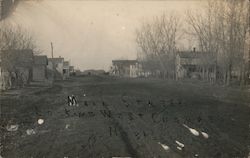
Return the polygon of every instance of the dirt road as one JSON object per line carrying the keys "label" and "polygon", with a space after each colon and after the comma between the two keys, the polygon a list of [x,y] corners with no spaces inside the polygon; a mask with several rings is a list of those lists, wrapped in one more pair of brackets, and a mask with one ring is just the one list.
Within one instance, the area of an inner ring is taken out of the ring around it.
{"label": "dirt road", "polygon": [[[65,81],[56,82],[52,87],[43,86],[29,87],[16,94],[1,93],[1,157],[6,158],[86,158],[132,157],[136,158],[195,157],[247,157],[249,153],[250,141],[250,122],[249,91],[224,88],[206,85],[167,81],[138,79],[130,80],[105,77],[95,77],[75,77]],[[67,98],[70,94],[76,96],[79,106],[67,106]],[[9,125],[19,125],[15,132],[6,130]],[[38,119],[45,121],[39,125]]]}

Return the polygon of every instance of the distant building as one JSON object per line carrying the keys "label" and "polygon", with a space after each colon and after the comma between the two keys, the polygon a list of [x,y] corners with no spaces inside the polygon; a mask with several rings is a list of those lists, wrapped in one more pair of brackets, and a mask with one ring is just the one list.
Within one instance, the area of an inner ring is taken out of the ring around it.
{"label": "distant building", "polygon": [[75,76],[81,76],[82,74],[81,70],[77,69],[75,71],[74,69]]}
{"label": "distant building", "polygon": [[70,66],[69,61],[64,61],[63,64],[63,79],[65,79],[69,77],[70,75]]}
{"label": "distant building", "polygon": [[216,75],[215,74],[215,67],[216,69],[215,61],[211,55],[212,54],[207,53],[191,51],[185,51],[181,52],[178,52],[176,58],[176,77],[177,79],[190,78],[202,78],[202,79],[206,78],[211,80],[215,79]]}
{"label": "distant building", "polygon": [[43,81],[47,80],[47,69],[48,61],[47,56],[34,56],[33,74],[32,77],[33,75],[33,81]]}
{"label": "distant building", "polygon": [[139,66],[139,62],[136,60],[113,60],[112,62],[111,75],[123,77],[132,77],[130,78],[138,77],[138,72],[140,67]]}
{"label": "distant building", "polygon": [[70,76],[76,75],[75,74],[74,66],[69,66],[69,70]]}
{"label": "distant building", "polygon": [[84,75],[104,75],[105,73],[105,71],[103,70],[86,70],[81,74]]}
{"label": "distant building", "polygon": [[29,49],[24,49],[26,50],[7,50],[1,51],[1,73],[0,77],[1,77],[0,81],[1,89],[6,89],[18,87],[23,86],[29,83],[32,79],[33,58],[33,51]]}

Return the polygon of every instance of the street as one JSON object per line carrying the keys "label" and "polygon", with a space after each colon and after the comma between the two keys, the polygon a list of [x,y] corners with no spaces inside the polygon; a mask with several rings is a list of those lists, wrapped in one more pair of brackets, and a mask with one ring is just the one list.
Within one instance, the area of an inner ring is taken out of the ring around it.
{"label": "street", "polygon": [[[1,103],[1,157],[6,158],[78,158],[84,157],[89,158],[132,157],[136,158],[195,157],[247,157],[249,153],[250,139],[250,115],[249,98],[250,92],[244,89],[214,86],[203,83],[197,83],[151,79],[124,79],[105,76],[87,76],[85,77],[73,77],[67,80],[55,82],[52,86],[32,85],[19,91],[6,91],[0,95]],[[78,104],[69,107],[67,100],[67,96],[75,95]],[[11,131],[6,130],[8,125],[18,125],[18,129]],[[39,118],[43,121],[38,122]]]}

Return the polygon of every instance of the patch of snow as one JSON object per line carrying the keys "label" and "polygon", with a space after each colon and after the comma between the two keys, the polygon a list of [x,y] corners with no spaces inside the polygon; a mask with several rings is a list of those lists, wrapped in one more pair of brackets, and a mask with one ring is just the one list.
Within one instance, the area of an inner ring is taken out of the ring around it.
{"label": "patch of snow", "polygon": [[177,141],[175,141],[177,145],[179,145],[182,149],[185,145],[184,144],[176,140]]}
{"label": "patch of snow", "polygon": [[84,98],[86,95],[87,94],[83,94]]}
{"label": "patch of snow", "polygon": [[166,145],[159,142],[158,141],[159,146],[160,144],[164,150],[169,150],[169,147]]}
{"label": "patch of snow", "polygon": [[189,130],[193,135],[198,136],[199,136],[199,132],[196,130],[192,128],[189,128]]}
{"label": "patch of snow", "polygon": [[177,148],[178,150],[182,150],[182,148],[178,146]]}
{"label": "patch of snow", "polygon": [[70,124],[66,124],[65,129],[68,129],[70,126]]}
{"label": "patch of snow", "polygon": [[199,155],[197,154],[194,155],[195,157],[199,157]]}
{"label": "patch of snow", "polygon": [[191,128],[184,124],[182,125],[189,130],[193,135],[198,136],[199,136],[199,132],[195,129]]}
{"label": "patch of snow", "polygon": [[6,126],[7,131],[12,132],[17,131],[19,127],[19,125],[15,124],[17,125],[7,125],[7,128]]}
{"label": "patch of snow", "polygon": [[26,132],[27,135],[32,135],[36,134],[35,130],[33,129],[27,129]]}
{"label": "patch of snow", "polygon": [[201,132],[203,137],[207,139],[209,138],[209,135],[207,133],[203,132]]}
{"label": "patch of snow", "polygon": [[38,119],[38,124],[40,124],[40,125],[44,123],[44,120],[42,119]]}

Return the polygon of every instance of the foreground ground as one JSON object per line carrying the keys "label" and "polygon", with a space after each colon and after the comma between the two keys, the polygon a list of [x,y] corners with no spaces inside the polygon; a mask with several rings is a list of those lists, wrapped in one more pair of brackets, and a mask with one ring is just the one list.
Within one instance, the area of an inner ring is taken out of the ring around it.
{"label": "foreground ground", "polygon": [[[168,81],[137,79],[133,80],[119,79],[104,77],[80,77],[58,82],[51,86],[31,86],[19,91],[11,91],[2,93],[0,97],[1,101],[1,145],[1,157],[6,158],[69,158],[84,157],[88,158],[130,157],[138,158],[193,157],[248,157],[250,146],[250,92],[245,90],[217,87],[199,83],[199,84]],[[76,96],[79,106],[67,106],[67,97],[72,94]],[[18,125],[18,129],[11,131],[7,130],[10,125]],[[43,124],[37,124],[39,119],[45,120]]]}

